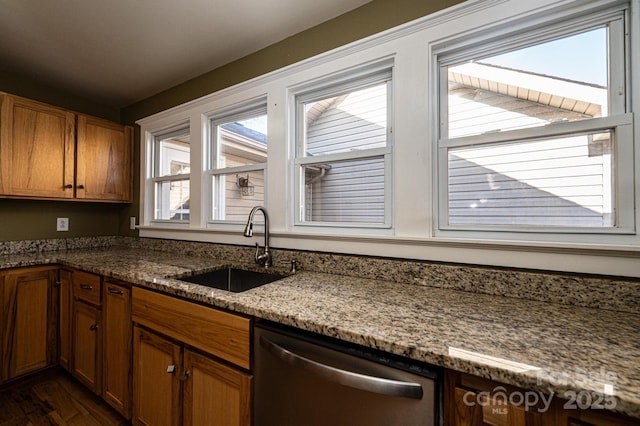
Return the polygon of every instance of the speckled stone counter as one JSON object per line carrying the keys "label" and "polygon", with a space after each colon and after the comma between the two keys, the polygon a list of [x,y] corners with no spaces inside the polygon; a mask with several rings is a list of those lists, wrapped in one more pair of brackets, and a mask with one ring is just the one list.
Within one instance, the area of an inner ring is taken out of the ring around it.
{"label": "speckled stone counter", "polygon": [[227,265],[230,261],[213,257],[196,257],[155,251],[113,248],[106,249],[0,256],[0,268],[56,263],[97,273],[200,302],[269,320],[483,377],[565,398],[567,391],[611,394],[615,411],[640,419],[640,315],[636,314],[564,305],[379,280],[305,271],[243,293],[231,293],[186,283],[172,278]]}

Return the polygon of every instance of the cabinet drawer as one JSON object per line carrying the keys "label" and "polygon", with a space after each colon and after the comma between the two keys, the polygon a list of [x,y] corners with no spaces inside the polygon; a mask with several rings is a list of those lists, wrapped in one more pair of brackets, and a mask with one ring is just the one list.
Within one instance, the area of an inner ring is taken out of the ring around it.
{"label": "cabinet drawer", "polygon": [[74,297],[94,305],[99,306],[101,303],[101,277],[98,275],[91,274],[80,271],[75,271],[73,275],[73,293]]}
{"label": "cabinet drawer", "polygon": [[250,335],[251,319],[193,303],[140,288],[134,286],[132,302],[133,321],[201,350],[226,360],[246,369],[250,369]]}

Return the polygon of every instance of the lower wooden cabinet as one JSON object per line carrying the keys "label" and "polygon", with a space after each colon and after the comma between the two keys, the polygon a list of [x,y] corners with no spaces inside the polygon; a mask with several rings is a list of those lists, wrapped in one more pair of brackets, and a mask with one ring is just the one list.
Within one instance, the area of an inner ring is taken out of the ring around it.
{"label": "lower wooden cabinet", "polygon": [[131,415],[132,354],[131,288],[129,284],[106,279],[103,286],[103,308],[102,321],[104,326],[102,331],[103,347],[102,355],[103,377],[102,396],[105,401],[122,414],[125,418],[129,419]]}
{"label": "lower wooden cabinet", "polygon": [[185,349],[183,366],[185,379],[183,383],[183,419],[185,425],[249,425],[251,421],[251,390],[252,376],[218,362],[210,357]]}
{"label": "lower wooden cabinet", "polygon": [[[445,375],[444,418],[444,426],[536,426],[540,425],[559,426],[625,426],[638,425],[637,420],[627,418],[606,410],[584,409],[566,409],[567,401],[556,396],[545,395],[546,402],[541,398],[527,397],[529,391],[471,375],[448,370]],[[532,404],[526,409],[523,405],[524,401],[532,402],[537,400],[537,404]]]}
{"label": "lower wooden cabinet", "polygon": [[140,327],[134,327],[134,412],[133,423],[137,425],[208,425],[249,425],[251,421],[251,388],[252,376],[223,364],[212,357],[200,353]]}
{"label": "lower wooden cabinet", "polygon": [[182,351],[180,346],[155,334],[134,326],[134,377],[133,384],[134,398],[133,423],[137,425],[152,425],[163,426],[180,425],[180,379],[182,363]]}
{"label": "lower wooden cabinet", "polygon": [[72,345],[71,344],[72,328],[71,330],[72,318],[72,271],[67,269],[62,269],[59,271],[58,286],[59,299],[58,310],[58,361],[59,365],[69,371],[71,370],[70,362]]}
{"label": "lower wooden cabinet", "polygon": [[101,330],[101,312],[99,308],[91,305],[79,300],[75,300],[73,306],[73,333],[72,372],[74,376],[86,386],[94,392],[99,395],[101,394],[101,380],[102,376],[101,365],[101,345],[102,341]]}
{"label": "lower wooden cabinet", "polygon": [[251,319],[245,317],[134,287],[132,301],[134,328],[134,395],[133,424],[138,425],[251,425],[252,376],[249,372]]}
{"label": "lower wooden cabinet", "polygon": [[2,320],[0,327],[0,381],[6,381],[53,365],[56,361],[57,319],[57,288],[55,284],[57,277],[57,267],[44,266],[12,269],[0,272],[0,316]]}
{"label": "lower wooden cabinet", "polygon": [[[131,300],[131,284],[111,279],[104,279],[97,275],[79,271],[73,271],[71,280],[73,289],[71,355],[69,360],[70,370],[75,377],[119,412],[127,419],[131,419],[132,343]],[[60,289],[64,287],[62,279]]]}

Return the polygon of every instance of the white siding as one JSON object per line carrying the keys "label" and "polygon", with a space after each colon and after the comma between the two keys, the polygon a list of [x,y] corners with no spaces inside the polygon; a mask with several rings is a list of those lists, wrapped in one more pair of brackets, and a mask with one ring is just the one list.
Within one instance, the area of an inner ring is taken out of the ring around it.
{"label": "white siding", "polygon": [[306,220],[329,222],[353,222],[384,223],[384,161],[382,157],[330,163],[329,168],[321,178],[315,179],[323,173],[315,167],[306,167],[305,182],[314,182],[305,186],[307,200],[312,200],[311,204],[307,202]]}
{"label": "white siding", "polygon": [[[384,223],[384,161],[382,157],[375,157],[348,161],[334,162],[330,164],[318,163],[321,168],[307,167],[305,173],[305,221],[338,222]],[[387,144],[387,103],[386,82],[376,86],[355,91],[349,94],[317,102],[307,112],[307,124],[306,155],[313,156],[383,147]]]}
{"label": "white siding", "polygon": [[605,148],[604,154],[590,155],[590,144],[609,145],[603,139],[593,143],[593,136],[585,135],[543,141],[525,142],[449,150],[449,223],[454,224],[480,224],[501,225],[505,224],[567,226],[611,226],[610,188],[606,177],[609,173],[611,157]]}

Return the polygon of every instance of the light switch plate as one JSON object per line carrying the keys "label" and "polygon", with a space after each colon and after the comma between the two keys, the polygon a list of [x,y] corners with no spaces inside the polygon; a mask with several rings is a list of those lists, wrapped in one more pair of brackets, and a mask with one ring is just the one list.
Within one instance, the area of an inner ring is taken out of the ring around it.
{"label": "light switch plate", "polygon": [[69,218],[57,218],[57,231],[69,231]]}

